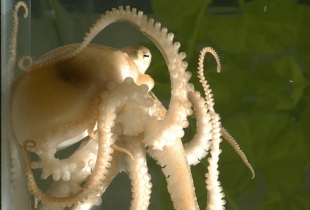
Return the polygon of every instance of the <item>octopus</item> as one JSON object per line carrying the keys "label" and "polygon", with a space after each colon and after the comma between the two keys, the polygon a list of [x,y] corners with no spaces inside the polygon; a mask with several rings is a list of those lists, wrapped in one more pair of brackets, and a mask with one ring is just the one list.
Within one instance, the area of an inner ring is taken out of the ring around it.
{"label": "octopus", "polygon": [[[132,199],[130,209],[148,209],[150,201],[152,184],[148,169],[146,156],[148,155],[160,165],[166,178],[168,190],[175,209],[193,210],[198,208],[190,166],[198,163],[210,153],[208,169],[206,175],[207,209],[224,209],[225,201],[219,179],[218,162],[221,151],[219,145],[223,138],[229,142],[241,157],[254,176],[254,171],[234,139],[221,125],[220,118],[213,108],[214,102],[211,90],[204,76],[203,62],[206,53],[212,53],[218,65],[217,70],[221,68],[219,58],[214,49],[208,47],[201,50],[198,65],[198,75],[204,90],[205,97],[201,96],[189,82],[192,74],[187,70],[186,54],[179,51],[180,43],[173,41],[174,35],[159,23],[147,18],[144,13],[128,6],[106,12],[91,28],[81,43],[71,44],[54,49],[34,61],[28,56],[23,57],[18,63],[19,68],[24,71],[13,80],[11,91],[11,112],[10,121],[12,133],[11,147],[13,180],[12,189],[15,209],[25,209],[29,192],[34,196],[37,209],[89,209],[102,203],[101,196],[118,173],[125,171],[131,180]],[[171,97],[169,107],[165,108],[152,91],[155,81],[145,73],[151,62],[152,54],[147,48],[140,46],[131,46],[120,49],[90,43],[92,39],[108,25],[118,21],[127,22],[135,26],[157,46],[165,59],[171,80]],[[25,9],[24,18],[28,15],[27,5],[21,1],[15,5],[10,68],[13,73],[16,57],[18,18],[17,14],[20,8]],[[198,131],[191,141],[183,144],[184,129],[189,126],[188,117],[195,117]],[[47,191],[40,190],[33,173],[34,169],[41,169],[41,180],[52,176],[52,183]],[[61,160],[55,157],[55,153],[77,143],[81,143],[74,153],[67,158]],[[30,191],[25,194],[22,188],[24,182]],[[29,156],[31,154],[38,156],[38,160],[32,161]],[[23,175],[22,166],[26,175]]]}

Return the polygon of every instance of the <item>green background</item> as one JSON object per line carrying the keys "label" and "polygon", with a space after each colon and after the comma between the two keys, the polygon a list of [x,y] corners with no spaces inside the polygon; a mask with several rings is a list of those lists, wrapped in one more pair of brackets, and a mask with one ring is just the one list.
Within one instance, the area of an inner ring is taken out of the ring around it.
{"label": "green background", "polygon": [[[227,202],[227,209],[285,209],[289,210],[298,209],[310,209],[310,167],[309,163],[310,145],[310,87],[310,6],[290,0],[264,0],[231,2],[227,5],[217,5],[215,1],[172,1],[157,0],[153,2],[154,14],[174,32],[177,40],[181,40],[182,46],[181,50],[186,52],[190,70],[193,74],[192,81],[197,89],[202,90],[196,78],[197,61],[199,50],[204,46],[210,46],[216,49],[221,59],[222,70],[220,74],[216,73],[215,61],[211,57],[206,62],[205,75],[213,90],[215,101],[215,109],[221,116],[223,124],[236,139],[252,164],[256,173],[255,179],[251,180],[249,171],[226,141],[221,144],[222,152],[219,163],[220,177]],[[207,162],[205,159],[202,164],[192,169],[199,203],[201,210],[205,208],[206,195],[203,183]],[[168,7],[170,12],[161,8]],[[162,85],[166,85],[166,81],[162,81]]]}

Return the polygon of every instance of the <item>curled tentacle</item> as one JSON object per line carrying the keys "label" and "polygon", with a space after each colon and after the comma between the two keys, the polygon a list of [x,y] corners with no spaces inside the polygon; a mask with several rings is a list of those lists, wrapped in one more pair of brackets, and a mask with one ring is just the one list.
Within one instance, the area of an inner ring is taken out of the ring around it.
{"label": "curled tentacle", "polygon": [[[24,56],[19,60],[18,65],[21,70],[25,71],[29,70],[30,67],[32,63],[32,58],[29,56]],[[26,61],[28,61],[28,64],[24,65],[25,60]]]}
{"label": "curled tentacle", "polygon": [[15,8],[13,14],[13,22],[12,33],[11,44],[11,48],[10,46],[11,53],[9,61],[9,70],[8,81],[10,82],[12,81],[14,77],[14,73],[13,69],[15,64],[16,58],[17,40],[18,24],[19,20],[18,16],[18,12],[21,7],[25,10],[23,17],[26,18],[28,17],[28,8],[25,2],[21,1],[19,1],[15,6]]}
{"label": "curled tentacle", "polygon": [[217,63],[217,72],[220,72],[221,68],[221,66],[218,54],[216,52],[213,48],[207,47],[208,48],[203,48],[200,53],[198,65],[198,78],[199,78],[204,90],[208,110],[214,112],[214,107],[213,109],[214,103],[214,101],[211,89],[210,90],[209,85],[206,80],[204,74],[204,66],[203,64],[206,53],[211,53],[214,57]]}
{"label": "curled tentacle", "polygon": [[[200,78],[200,82],[202,83],[204,90],[206,94],[206,98],[207,102],[209,101],[208,105],[210,105],[207,107],[211,110],[215,110],[213,108],[214,101],[213,103],[213,98],[210,88],[209,90],[209,86],[206,81],[203,72],[203,65],[204,57],[206,53],[211,53],[214,57],[217,63],[217,72],[220,72],[221,68],[220,60],[218,55],[215,50],[209,47],[202,49],[199,59],[198,76]],[[221,133],[223,137],[235,150],[241,158],[247,167],[248,167],[252,174],[252,179],[254,178],[255,174],[255,173],[251,165],[248,161],[245,155],[239,147],[239,146],[233,137],[228,133],[226,129],[222,127],[221,129]]]}
{"label": "curled tentacle", "polygon": [[211,140],[212,144],[210,152],[211,156],[208,160],[209,164],[208,168],[208,172],[206,175],[206,181],[207,185],[208,195],[207,209],[222,209],[225,203],[224,196],[222,189],[218,180],[218,173],[219,175],[218,166],[219,155],[222,151],[218,148],[221,141],[221,127],[220,118],[218,114],[214,111],[214,107],[213,96],[210,89],[204,76],[204,71],[203,67],[204,57],[207,52],[210,52],[215,58],[218,64],[217,69],[218,73],[220,70],[220,62],[217,53],[211,48],[204,48],[201,52],[199,59],[198,76],[205,92],[206,104],[208,110],[211,118],[212,134]]}

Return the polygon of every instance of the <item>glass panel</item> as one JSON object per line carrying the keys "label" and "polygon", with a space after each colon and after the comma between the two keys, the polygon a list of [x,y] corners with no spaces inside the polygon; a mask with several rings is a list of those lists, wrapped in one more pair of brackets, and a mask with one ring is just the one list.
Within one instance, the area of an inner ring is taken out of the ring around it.
{"label": "glass panel", "polygon": [[[15,4],[15,1],[1,1],[1,114],[1,184],[1,209],[13,209],[12,205],[11,190],[11,166],[10,147],[9,140],[12,135],[9,128],[9,122],[10,110],[9,105],[11,88],[15,77],[19,71],[17,66],[9,60],[15,59],[11,52],[12,29],[13,19],[13,12]],[[23,18],[24,10],[20,8],[19,15],[19,22],[17,38],[17,55],[16,60],[18,61],[22,55],[30,55],[31,49],[30,50],[31,36],[31,20],[30,16],[31,12],[29,7],[29,14],[28,18]],[[27,5],[30,5],[30,0],[26,0]],[[24,206],[27,206],[26,202]],[[22,173],[23,177],[24,173]]]}

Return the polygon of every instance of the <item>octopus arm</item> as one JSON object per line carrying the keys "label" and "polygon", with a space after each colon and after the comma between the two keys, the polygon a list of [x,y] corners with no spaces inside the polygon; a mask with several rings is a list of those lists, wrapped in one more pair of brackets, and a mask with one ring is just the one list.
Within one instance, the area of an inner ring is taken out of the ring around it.
{"label": "octopus arm", "polygon": [[193,139],[189,142],[185,144],[184,143],[184,147],[187,158],[189,165],[195,165],[199,163],[201,159],[202,159],[207,155],[209,148],[210,150],[212,135],[212,131],[211,116],[207,109],[205,100],[200,96],[200,93],[192,91],[190,92],[189,93],[189,99],[192,104],[197,122],[197,132]]}
{"label": "octopus arm", "polygon": [[[147,149],[148,154],[157,161],[157,164],[161,166],[166,179],[168,185],[167,187],[174,205],[174,209],[199,209],[196,199],[195,193],[195,189],[193,184],[192,177],[189,165],[189,160],[194,161],[198,161],[197,156],[194,155],[195,150],[200,150],[195,148],[199,143],[196,142],[201,140],[200,144],[204,144],[204,140],[200,134],[201,138],[193,140],[192,147],[194,151],[189,151],[191,146],[187,145],[185,148],[180,139],[176,140],[176,144],[172,147],[164,147],[163,150],[155,150],[151,148]],[[149,93],[154,100],[154,104],[149,111],[151,116],[153,116],[160,120],[164,119],[167,112],[165,108],[157,98],[152,92]],[[196,95],[203,102],[197,93],[192,92],[194,99],[189,98],[196,105],[194,100]],[[201,115],[202,119],[206,115]],[[190,153],[192,154],[186,154],[186,152]]]}
{"label": "octopus arm", "polygon": [[23,175],[25,174],[24,161],[20,153],[20,148],[15,138],[11,137],[10,140],[10,150],[12,162],[12,166],[11,171],[12,175],[11,177],[12,181],[11,190],[13,200],[17,200],[21,202],[13,202],[13,208],[16,209],[21,209],[25,208],[29,209],[31,208],[31,204],[29,198],[29,194],[26,177]]}
{"label": "octopus arm", "polygon": [[[26,178],[24,175],[26,170],[22,166],[24,165],[24,161],[20,153],[20,148],[18,144],[17,140],[13,133],[11,124],[9,130],[10,137],[9,135],[10,143],[10,150],[12,166],[11,171],[12,174],[11,179],[12,179],[11,192],[13,200],[18,200],[21,202],[13,202],[13,208],[16,209],[30,208],[31,205],[29,200],[29,196]],[[20,8],[24,9],[23,17],[27,19],[29,12],[27,5],[24,3],[26,2],[19,1],[15,6],[13,13],[13,22],[11,43],[11,47],[9,62],[9,67],[7,83],[10,90],[12,89],[11,85],[14,78],[14,69],[16,61],[17,37],[19,19],[18,16],[18,12]]]}
{"label": "octopus arm", "polygon": [[[48,195],[40,190],[35,182],[33,173],[31,167],[31,163],[27,151],[27,147],[35,148],[36,144],[35,140],[26,140],[23,145],[23,151],[22,149],[24,160],[25,158],[26,171],[28,179],[28,185],[30,190],[36,198],[46,204],[53,206],[69,206],[80,201],[81,202],[91,196],[99,194],[100,196],[102,193],[102,181],[106,179],[106,175],[111,165],[112,156],[113,150],[109,147],[116,141],[112,136],[111,128],[114,126],[114,120],[110,116],[115,114],[117,107],[115,104],[115,95],[112,90],[109,91],[105,91],[101,95],[101,102],[98,109],[98,153],[96,163],[94,167],[93,171],[90,177],[82,189],[78,192],[72,195],[65,197],[57,197]],[[122,104],[118,104],[119,107]]]}
{"label": "octopus arm", "polygon": [[206,180],[208,196],[207,205],[206,209],[223,209],[226,202],[225,203],[224,197],[224,193],[222,193],[222,188],[218,179],[219,175],[218,166],[218,162],[221,151],[219,147],[221,141],[221,124],[219,115],[214,111],[214,101],[212,92],[204,76],[204,70],[203,65],[205,54],[208,53],[212,54],[215,59],[217,63],[217,71],[220,72],[221,68],[219,57],[215,50],[209,47],[202,49],[199,57],[198,68],[198,78],[199,78],[204,90],[206,103],[206,107],[209,112],[211,119],[211,145],[210,152],[211,156],[208,160],[209,164],[208,169],[208,173],[206,173]]}
{"label": "octopus arm", "polygon": [[150,202],[150,199],[152,183],[150,182],[151,178],[150,174],[148,173],[148,169],[146,159],[145,146],[141,141],[143,136],[140,135],[136,137],[125,136],[125,146],[128,150],[133,155],[134,159],[127,155],[125,159],[127,164],[126,171],[131,179],[132,189],[131,187],[132,194],[132,198],[130,209],[133,210],[139,209],[143,210],[147,210]]}
{"label": "octopus arm", "polygon": [[254,179],[255,175],[254,169],[253,168],[249,162],[246,156],[242,150],[241,151],[240,147],[236,141],[228,132],[223,126],[221,129],[221,131],[222,135],[225,140],[230,144],[240,157],[244,163],[248,168],[252,174],[252,179]]}
{"label": "octopus arm", "polygon": [[182,209],[186,210],[188,209],[195,210],[199,209],[196,198],[194,186],[189,164],[188,164],[183,146],[182,141],[176,141],[176,144],[172,147],[164,147],[162,151],[149,149],[149,153],[157,162],[162,168],[162,170],[166,178],[168,191],[170,194],[173,203],[174,209]]}
{"label": "octopus arm", "polygon": [[[203,48],[199,60],[198,74],[206,95],[205,100],[193,91],[193,86],[188,82],[192,74],[186,71],[187,63],[182,60],[187,56],[184,52],[179,53],[180,42],[173,43],[173,34],[168,32],[166,28],[161,28],[161,23],[154,23],[154,19],[149,19],[141,12],[134,9],[120,7],[106,13],[93,25],[81,44],[75,44],[60,48],[45,55],[30,65],[27,75],[40,75],[39,69],[48,69],[64,65],[66,70],[58,72],[57,76],[67,84],[79,87],[90,84],[96,81],[98,70],[97,65],[93,65],[93,72],[87,81],[82,70],[79,75],[72,77],[72,71],[66,68],[72,64],[80,68],[79,63],[92,58],[102,47],[89,44],[100,31],[113,22],[122,21],[131,23],[152,40],[164,56],[170,75],[172,87],[170,104],[167,111],[152,93],[148,92],[154,85],[153,79],[144,73],[150,63],[151,55],[146,48],[125,48],[120,51],[115,52],[113,63],[125,64],[120,66],[119,72],[108,68],[101,80],[107,83],[99,87],[93,105],[83,104],[81,108],[84,114],[77,120],[76,112],[65,112],[74,116],[64,116],[68,119],[74,118],[72,127],[81,126],[65,136],[70,140],[60,145],[59,149],[70,145],[81,138],[74,138],[79,134],[93,136],[94,125],[97,125],[98,143],[97,158],[93,166],[91,175],[85,178],[86,184],[80,189],[80,182],[73,182],[77,187],[72,187],[61,197],[56,197],[57,188],[62,182],[55,181],[51,189],[51,196],[39,190],[34,178],[28,153],[28,149],[35,151],[42,138],[26,137],[22,134],[19,142],[22,146],[22,152],[25,162],[29,188],[36,198],[48,206],[56,206],[60,208],[74,205],[73,209],[88,209],[95,205],[100,205],[101,201],[100,197],[114,177],[123,167],[117,159],[114,149],[120,150],[115,141],[120,139],[120,134],[125,141],[124,146],[130,155],[126,157],[126,171],[132,181],[132,189],[133,197],[131,209],[147,209],[151,191],[150,177],[147,171],[145,152],[145,147],[148,147],[148,153],[157,161],[166,177],[169,192],[175,209],[199,209],[197,202],[189,164],[196,164],[210,151],[208,171],[206,178],[208,196],[207,209],[222,209],[224,204],[222,189],[218,180],[218,161],[220,152],[219,145],[222,135],[237,147],[237,145],[230,135],[221,127],[220,118],[214,110],[213,96],[203,74],[203,63],[205,54],[210,53],[214,56],[218,64],[218,71],[220,71],[220,63],[216,52],[211,48]],[[193,111],[192,104],[197,122],[197,134],[191,142],[183,146],[181,139],[184,134],[183,128],[188,126],[187,116],[192,115]],[[34,80],[30,80],[24,88],[19,88],[19,94],[24,89],[30,91]],[[21,116],[29,111],[25,108],[20,108]],[[26,9],[25,4],[18,3],[15,12],[22,6]],[[112,78],[103,80],[114,72],[118,73]],[[50,78],[48,72],[55,72],[52,70],[41,73]],[[18,131],[24,126],[16,126]],[[15,61],[16,54],[10,57]],[[22,69],[28,70],[22,63]],[[56,147],[61,142],[54,142]],[[138,85],[145,84],[137,88],[135,81]],[[104,52],[112,52],[110,48]],[[80,149],[76,154],[84,152]],[[115,127],[121,127],[118,132]],[[12,51],[16,50],[13,44]],[[22,101],[23,97],[17,97]],[[52,148],[53,153],[57,149]],[[89,99],[94,95],[90,94]],[[99,82],[94,84],[103,84]]]}
{"label": "octopus arm", "polygon": [[[60,180],[58,181],[54,181],[51,185],[47,192],[49,195],[57,197],[65,197],[70,195],[75,188],[76,191],[80,190],[80,185],[73,180],[67,181]],[[43,203],[38,207],[38,210],[48,210],[52,208],[55,210],[63,210],[66,208],[64,207],[56,207],[54,206],[52,207]]]}
{"label": "octopus arm", "polygon": [[222,186],[221,188],[220,183],[218,180],[219,175],[218,166],[219,156],[221,152],[220,148],[219,147],[221,141],[221,127],[220,118],[217,113],[213,113],[211,118],[212,124],[212,145],[210,151],[211,156],[208,160],[209,164],[208,169],[208,173],[206,173],[206,180],[208,196],[207,205],[207,209],[223,209],[226,202],[225,203],[224,197],[224,193],[222,193]]}
{"label": "octopus arm", "polygon": [[[172,86],[172,95],[169,108],[166,116],[164,120],[160,122],[153,121],[150,125],[145,127],[145,137],[143,141],[149,146],[158,149],[162,149],[165,145],[172,146],[175,144],[176,139],[180,139],[184,134],[182,124],[187,121],[186,117],[191,114],[191,109],[182,106],[188,102],[187,93],[189,89],[188,80],[192,77],[190,73],[185,71],[187,67],[187,63],[182,61],[187,55],[183,52],[179,53],[178,50],[181,44],[177,42],[173,43],[173,39],[174,35],[171,33],[167,33],[167,28],[161,28],[161,23],[154,23],[153,19],[147,20],[147,17],[140,11],[138,12],[134,9],[120,7],[119,10],[113,8],[111,12],[108,12],[99,19],[93,26],[85,37],[83,42],[75,49],[70,52],[51,60],[39,64],[40,67],[52,63],[67,60],[79,54],[92,40],[100,31],[113,22],[124,21],[131,23],[152,40],[162,53],[166,61],[170,74]],[[161,134],[164,129],[169,138],[165,138]],[[177,138],[170,138],[170,136],[174,136],[175,134]],[[34,64],[33,69],[38,68]],[[153,129],[155,125],[158,129]]]}
{"label": "octopus arm", "polygon": [[[217,53],[214,49],[210,47],[207,47],[202,49],[200,55],[198,65],[198,76],[205,92],[206,104],[207,109],[210,110],[211,116],[212,114],[216,114],[213,107],[214,103],[214,101],[212,93],[208,83],[207,82],[204,76],[204,64],[203,66],[204,58],[206,53],[210,53],[215,59],[217,63],[217,72],[221,72],[221,66],[219,57]],[[231,136],[225,128],[221,127],[221,134],[224,139],[230,144],[241,158],[247,167],[248,167],[252,174],[252,178],[254,178],[255,174],[254,170],[251,165],[248,161],[245,155],[234,138]]]}
{"label": "octopus arm", "polygon": [[8,84],[10,85],[14,78],[14,68],[16,61],[16,57],[17,41],[18,23],[19,23],[18,12],[21,7],[25,10],[23,17],[26,18],[28,17],[29,11],[29,10],[25,2],[21,1],[19,1],[15,6],[13,13],[13,23],[11,45],[11,52],[9,63],[9,67]]}
{"label": "octopus arm", "polygon": [[76,203],[72,208],[72,210],[88,210],[92,208],[93,206],[98,205],[102,202],[100,197],[102,193],[104,193],[107,188],[111,182],[112,182],[116,175],[122,171],[123,165],[121,161],[120,162],[121,157],[120,153],[116,152],[113,152],[112,155],[111,166],[105,175],[106,178],[104,180],[103,179],[100,188],[101,186],[101,192],[96,195],[92,196],[94,197],[89,197],[81,203]]}

